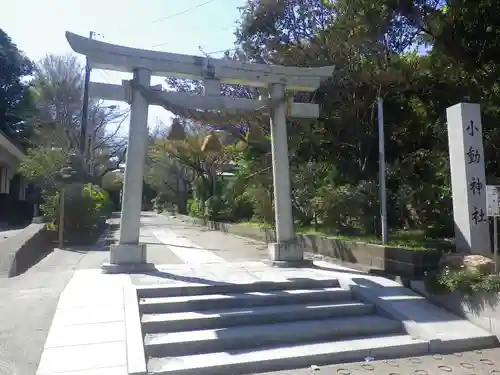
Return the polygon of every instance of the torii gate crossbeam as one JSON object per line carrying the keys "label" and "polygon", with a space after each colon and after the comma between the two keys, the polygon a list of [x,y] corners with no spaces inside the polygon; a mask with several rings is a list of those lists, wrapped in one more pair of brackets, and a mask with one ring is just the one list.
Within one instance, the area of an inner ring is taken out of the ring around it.
{"label": "torii gate crossbeam", "polygon": [[[275,209],[276,243],[269,244],[269,259],[276,265],[298,265],[304,262],[302,249],[296,245],[292,210],[291,187],[286,122],[286,117],[317,118],[319,111],[316,104],[293,103],[285,98],[285,91],[315,91],[320,85],[321,81],[331,77],[335,67],[303,68],[246,63],[130,48],[93,40],[67,32],[66,37],[73,50],[87,56],[89,67],[133,73],[133,80],[121,86],[91,83],[89,95],[110,100],[124,100],[130,103],[130,120],[123,195],[119,242],[110,248],[110,264],[102,266],[107,272],[119,271],[128,266],[148,268],[145,244],[139,243],[140,216],[142,205],[142,185],[148,138],[147,125],[149,104],[159,104],[170,110],[184,109],[219,110],[235,118],[238,113],[253,111],[270,118]],[[167,93],[150,86],[152,74],[156,76],[202,79],[205,85],[204,96],[198,96],[181,93]],[[267,87],[270,99],[253,100],[221,97],[220,83],[237,84],[255,87]],[[267,107],[267,111],[261,112],[261,107]]]}

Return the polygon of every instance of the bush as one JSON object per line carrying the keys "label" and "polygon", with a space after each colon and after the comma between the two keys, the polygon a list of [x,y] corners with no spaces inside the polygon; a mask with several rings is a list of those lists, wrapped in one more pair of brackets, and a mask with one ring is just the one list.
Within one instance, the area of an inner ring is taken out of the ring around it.
{"label": "bush", "polygon": [[152,199],[153,206],[153,209],[158,213],[162,213],[165,209],[165,201],[162,196],[158,196]]}
{"label": "bush", "polygon": [[218,196],[211,196],[205,201],[204,210],[204,217],[208,219],[209,220],[215,221],[220,220],[225,206],[224,204],[225,202]]}
{"label": "bush", "polygon": [[253,217],[254,213],[254,204],[251,196],[247,193],[242,193],[244,194],[238,196],[234,198],[234,202],[229,208],[230,211],[229,216],[232,221],[249,221]]}
{"label": "bush", "polygon": [[255,221],[270,224],[274,223],[274,206],[273,195],[272,190],[264,187],[255,187],[248,190],[248,194],[251,198],[253,203],[253,218]]}
{"label": "bush", "polygon": [[498,275],[486,274],[475,268],[469,268],[465,267],[457,268],[446,266],[443,269],[427,274],[425,280],[426,289],[432,294],[441,294],[453,292],[468,296],[474,293],[483,293],[487,294],[500,292],[500,278]]}
{"label": "bush", "polygon": [[199,200],[192,198],[193,199],[189,199],[187,204],[188,206],[188,215],[191,216],[201,218],[204,216],[204,210],[202,202]]}
{"label": "bush", "polygon": [[[107,217],[112,213],[113,205],[106,191],[95,185],[87,184],[85,185],[77,184],[66,186],[65,197],[65,229],[69,231],[82,231],[95,229],[103,225]],[[40,206],[44,216],[52,225],[55,230],[59,225],[59,207],[59,192],[45,192],[43,195],[44,203]]]}
{"label": "bush", "polygon": [[313,208],[316,213],[318,218],[322,225],[336,231],[341,234],[347,234],[346,231],[351,230],[361,231],[363,226],[361,220],[364,216],[363,206],[366,200],[364,194],[357,186],[345,185],[340,186],[330,185],[326,185],[319,190],[317,195],[312,201]]}

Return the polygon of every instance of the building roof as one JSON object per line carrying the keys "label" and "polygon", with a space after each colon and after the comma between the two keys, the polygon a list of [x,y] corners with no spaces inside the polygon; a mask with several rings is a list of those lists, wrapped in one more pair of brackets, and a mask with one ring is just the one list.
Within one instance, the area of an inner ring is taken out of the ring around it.
{"label": "building roof", "polygon": [[7,135],[0,131],[0,148],[4,149],[10,154],[19,160],[23,159],[25,157],[25,153],[21,150],[21,148],[14,143]]}

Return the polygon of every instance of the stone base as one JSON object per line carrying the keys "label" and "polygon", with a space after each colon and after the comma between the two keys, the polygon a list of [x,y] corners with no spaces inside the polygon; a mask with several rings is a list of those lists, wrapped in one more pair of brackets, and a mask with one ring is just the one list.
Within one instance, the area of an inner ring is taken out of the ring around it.
{"label": "stone base", "polygon": [[121,264],[142,264],[146,263],[146,244],[114,244],[110,246],[110,263],[118,265]]}
{"label": "stone base", "polygon": [[313,267],[313,261],[311,260],[301,259],[303,260],[287,261],[277,261],[267,260],[263,261],[263,263],[273,267],[282,268],[303,268],[307,267],[308,268]]}
{"label": "stone base", "polygon": [[151,272],[156,270],[155,264],[151,263],[125,264],[117,264],[105,263],[101,266],[102,272],[108,274],[131,273],[138,273]]}
{"label": "stone base", "polygon": [[32,223],[35,224],[42,224],[44,222],[44,218],[41,216],[37,216],[32,218]]}
{"label": "stone base", "polygon": [[303,256],[304,254],[303,249],[295,243],[269,243],[268,246],[269,259],[269,263],[275,266],[284,267],[295,267],[302,266],[306,264],[309,266],[313,263],[311,262],[305,261]]}

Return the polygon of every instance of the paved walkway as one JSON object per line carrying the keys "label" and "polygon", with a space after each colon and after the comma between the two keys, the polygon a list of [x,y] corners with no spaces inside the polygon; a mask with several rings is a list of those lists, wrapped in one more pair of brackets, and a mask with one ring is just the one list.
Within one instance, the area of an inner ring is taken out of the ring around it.
{"label": "paved walkway", "polygon": [[258,375],[309,375],[313,374],[322,375],[397,375],[444,375],[448,374],[453,375],[500,375],[500,349],[491,349],[443,355],[433,355],[393,360],[376,360],[376,358],[367,358],[365,362],[357,363],[352,363],[317,367],[315,366],[305,369],[267,373],[262,373]]}
{"label": "paved walkway", "polygon": [[[172,278],[159,275],[102,275],[99,269],[102,263],[108,260],[109,253],[102,243],[88,251],[69,251],[59,250],[47,256],[24,274],[11,279],[0,280],[0,374],[35,374],[37,366],[39,375],[126,375],[126,365],[124,315],[125,297],[121,291],[129,284],[141,285],[162,282],[172,282]],[[202,280],[227,280],[229,272],[232,279],[243,282],[242,275],[234,274],[234,266],[245,263],[247,268],[253,266],[252,276],[271,280],[281,276],[257,263],[267,257],[266,248],[262,243],[204,229],[185,222],[177,218],[147,213],[142,214],[141,242],[148,243],[148,261],[159,265],[159,272],[174,274],[177,280],[195,282]],[[273,373],[278,374],[302,375],[311,373],[328,374],[432,374],[447,373],[468,375],[483,374],[500,375],[500,349],[477,352],[462,353],[464,360],[457,356],[445,356],[439,359],[427,357],[411,361],[407,359],[386,362],[369,359],[369,363],[331,366]],[[110,240],[117,238],[118,232],[110,233]],[[349,270],[338,266],[339,271],[344,272]],[[45,343],[45,352],[40,362],[40,358]]]}
{"label": "paved walkway", "polygon": [[22,275],[8,279],[0,279],[0,375],[28,375],[35,374],[42,351],[58,301],[60,295],[76,270],[87,268],[99,268],[107,254],[103,252],[83,252],[56,250]]}
{"label": "paved walkway", "polygon": [[[109,253],[102,243],[91,250],[57,250],[48,255],[22,275],[8,279],[0,279],[0,368],[0,375],[30,375],[36,372],[52,320],[61,294],[67,286],[77,270],[99,270],[102,264],[109,259]],[[142,219],[141,241],[148,244],[148,260],[156,264],[182,264],[186,261],[204,260],[231,261],[239,259],[259,259],[261,255],[265,255],[265,247],[258,243],[198,228],[179,220],[144,212]],[[110,233],[109,240],[117,240],[118,230]],[[111,224],[118,225],[119,219],[110,219]],[[1,234],[13,235],[14,231]]]}

